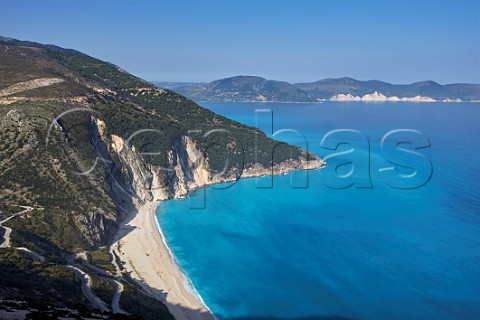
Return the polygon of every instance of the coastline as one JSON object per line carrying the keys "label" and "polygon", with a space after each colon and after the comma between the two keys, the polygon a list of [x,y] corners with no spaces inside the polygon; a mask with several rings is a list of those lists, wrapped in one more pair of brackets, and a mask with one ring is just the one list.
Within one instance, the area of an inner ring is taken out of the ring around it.
{"label": "coastline", "polygon": [[199,104],[206,103],[247,103],[268,104],[272,103],[281,104],[321,104],[325,102],[362,102],[369,103],[382,102],[380,103],[389,102],[396,103],[401,102],[430,103],[479,103],[480,100],[450,100],[446,99],[442,100],[436,100],[434,99],[430,101],[412,100],[401,100],[404,99],[411,99],[409,98],[399,98],[399,100],[392,99],[378,100],[368,100],[344,99],[346,100],[329,98],[330,99],[319,99],[319,101],[311,102],[300,102],[278,101],[194,101]]}
{"label": "coastline", "polygon": [[213,315],[196,291],[188,278],[181,270],[166,243],[156,218],[156,209],[159,201],[153,201],[137,208],[139,209],[122,228],[123,237],[115,244],[120,259],[125,262],[124,267],[130,274],[147,292],[165,302],[170,312],[178,320],[205,320],[215,319]]}
{"label": "coastline", "polygon": [[[120,274],[121,269],[125,269],[130,275],[142,288],[146,292],[157,299],[164,302],[170,312],[176,320],[211,320],[215,319],[214,315],[205,303],[188,277],[177,263],[174,254],[168,246],[166,239],[156,217],[156,209],[161,199],[157,198],[142,205],[136,205],[136,209],[126,217],[116,235],[115,240],[111,247],[111,252],[119,256],[123,266],[117,266],[117,273]],[[319,170],[328,164],[319,159],[299,163],[287,161],[281,165],[275,167],[272,173],[271,168],[262,168],[257,171],[253,168],[246,169],[241,179],[265,176],[274,176],[289,173],[300,170]],[[210,185],[236,180],[232,178],[225,181],[215,181],[191,189],[190,191]]]}
{"label": "coastline", "polygon": [[191,280],[177,262],[174,254],[170,247],[169,247],[165,236],[157,218],[157,210],[159,203],[159,201],[152,212],[155,223],[158,231],[162,239],[163,244],[165,247],[169,255],[172,262],[180,272],[182,276],[183,280],[183,284],[187,291],[193,295],[196,300],[212,314],[213,318],[215,318],[212,311],[210,310],[200,294],[196,289]]}

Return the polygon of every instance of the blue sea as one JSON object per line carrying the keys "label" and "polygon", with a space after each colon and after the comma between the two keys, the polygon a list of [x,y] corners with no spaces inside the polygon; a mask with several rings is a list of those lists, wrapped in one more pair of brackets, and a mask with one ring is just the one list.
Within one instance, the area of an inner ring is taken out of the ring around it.
{"label": "blue sea", "polygon": [[[242,179],[235,184],[211,186],[194,192],[188,199],[161,202],[157,219],[178,262],[217,319],[480,319],[480,103],[397,103],[325,102],[321,104],[307,104],[203,103],[204,107],[239,122],[266,130],[271,134],[273,117],[273,131],[288,129],[275,137],[305,147],[307,140],[309,150],[328,160],[331,165],[326,169],[293,173],[276,177]],[[397,129],[411,129],[399,133],[387,134]],[[337,129],[349,129],[338,133],[328,134]],[[349,140],[333,149],[334,143]],[[205,208],[197,205],[204,200]]]}

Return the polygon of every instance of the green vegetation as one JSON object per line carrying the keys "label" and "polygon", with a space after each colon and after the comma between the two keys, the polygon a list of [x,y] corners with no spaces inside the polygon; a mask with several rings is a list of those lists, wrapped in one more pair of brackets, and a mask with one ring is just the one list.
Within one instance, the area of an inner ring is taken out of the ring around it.
{"label": "green vegetation", "polygon": [[[12,215],[20,211],[21,209],[17,206],[11,205],[7,203],[0,203],[0,220],[7,218]],[[0,143],[0,148],[1,146],[1,141]]]}
{"label": "green vegetation", "polygon": [[32,211],[28,218],[20,218],[13,219],[8,222],[8,226],[15,230],[12,234],[12,244],[19,246],[25,246],[42,255],[48,256],[51,260],[64,261],[60,258],[64,252],[70,252],[80,248],[90,248],[92,247],[88,242],[84,235],[80,234],[74,220],[75,218],[73,214],[64,213],[62,210],[52,208],[44,211]]}
{"label": "green vegetation", "polygon": [[98,267],[111,272],[114,272],[115,270],[114,266],[111,263],[112,259],[110,254],[107,248],[101,248],[95,251],[87,252],[87,256],[90,263]]}
{"label": "green vegetation", "polygon": [[45,263],[32,260],[29,256],[24,253],[14,249],[0,249],[0,297],[7,299],[17,299],[34,302],[41,302],[44,304],[55,306],[66,306],[74,308],[87,303],[81,290],[81,282],[75,275],[64,267],[53,263]]}
{"label": "green vegetation", "polygon": [[123,71],[113,64],[102,61],[89,56],[74,50],[67,50],[56,47],[54,48],[47,48],[45,52],[53,59],[61,63],[66,65],[72,69],[77,71],[83,77],[101,84],[114,90],[135,88],[145,86],[146,82]]}
{"label": "green vegetation", "polygon": [[464,101],[480,100],[480,84],[453,84],[441,85],[433,81],[426,81],[418,82],[407,85],[396,85],[376,80],[366,81],[361,81],[350,78],[339,78],[337,79],[326,79],[311,83],[301,83],[295,84],[296,87],[303,90],[312,96],[319,99],[329,99],[338,94],[351,94],[355,96],[363,96],[377,91],[388,97],[395,96],[399,98],[421,96],[430,97],[436,100],[453,99],[460,99]]}
{"label": "green vegetation", "polygon": [[195,101],[214,101],[237,102],[250,102],[254,101],[259,102],[266,101],[289,102],[316,102],[317,100],[302,90],[286,82],[280,81],[267,80],[263,78],[252,76],[237,76],[229,78],[217,80],[204,85],[188,85],[184,86],[180,85],[172,88],[175,92],[182,94]]}
{"label": "green vegetation", "polygon": [[96,296],[102,300],[108,306],[111,304],[113,297],[114,294],[112,286],[108,281],[100,277],[93,274],[91,274],[92,280],[92,289]]}
{"label": "green vegetation", "polygon": [[[3,189],[0,193],[5,209],[12,213],[20,211],[16,204],[38,205],[44,210],[35,210],[24,216],[9,221],[7,225],[16,230],[12,235],[14,245],[26,246],[42,254],[62,256],[62,252],[72,252],[78,249],[90,250],[95,243],[88,239],[84,233],[78,231],[83,216],[93,212],[114,214],[115,207],[103,188],[106,184],[102,168],[96,167],[97,173],[88,178],[75,174],[94,164],[94,147],[88,144],[88,136],[80,129],[79,121],[85,130],[85,117],[64,117],[62,125],[69,130],[66,138],[58,128],[53,128],[46,145],[48,129],[55,114],[66,106],[60,103],[34,103],[23,102],[10,106],[3,107],[0,114],[7,129],[0,131],[0,154],[2,169],[0,184]],[[11,110],[15,115],[6,116]],[[20,122],[14,120],[17,114]],[[108,235],[102,235],[105,240]],[[22,126],[17,125],[21,122]]]}

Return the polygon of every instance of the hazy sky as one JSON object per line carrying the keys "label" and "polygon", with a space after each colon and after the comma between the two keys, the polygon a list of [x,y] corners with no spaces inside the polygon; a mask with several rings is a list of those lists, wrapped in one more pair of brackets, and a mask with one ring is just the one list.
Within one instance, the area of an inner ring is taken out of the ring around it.
{"label": "hazy sky", "polygon": [[69,47],[121,66],[132,73],[149,80],[178,81],[209,81],[235,75],[255,75],[292,82],[313,81],[328,77],[348,76],[364,80],[379,79],[397,83],[408,83],[420,80],[432,79],[441,83],[460,82],[480,82],[480,0],[270,0],[215,0],[128,1],[122,0],[83,1],[71,0],[47,1],[0,0],[0,35]]}

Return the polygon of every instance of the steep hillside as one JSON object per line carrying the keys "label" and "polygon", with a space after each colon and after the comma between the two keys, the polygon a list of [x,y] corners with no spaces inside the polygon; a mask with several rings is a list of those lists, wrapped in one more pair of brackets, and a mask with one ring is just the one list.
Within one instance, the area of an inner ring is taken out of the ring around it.
{"label": "steep hillside", "polygon": [[214,81],[204,85],[178,85],[170,86],[171,89],[195,101],[213,101],[236,102],[314,102],[318,101],[301,90],[286,82],[267,80],[261,77],[247,76],[238,76]]}
{"label": "steep hillside", "polygon": [[148,319],[171,319],[167,308],[134,282],[128,275],[120,275],[121,259],[108,251],[115,234],[125,217],[139,205],[152,201],[184,196],[193,189],[209,184],[234,180],[244,176],[278,173],[305,168],[316,168],[324,165],[319,158],[301,149],[274,141],[258,130],[224,118],[198,106],[193,102],[171,91],[159,89],[115,66],[73,50],[0,37],[0,217],[2,236],[8,231],[8,239],[0,239],[0,300],[9,304],[10,311],[26,309],[41,314],[56,314],[65,308],[84,317],[99,318],[98,310],[110,313],[124,312]]}
{"label": "steep hillside", "polygon": [[441,85],[433,81],[424,81],[406,85],[401,84],[397,85],[375,80],[365,81],[360,81],[350,78],[340,78],[336,79],[326,79],[311,83],[299,83],[294,85],[303,90],[312,96],[319,99],[326,100],[331,99],[339,95],[350,95],[354,97],[361,97],[372,94],[376,92],[387,97],[407,98],[422,97],[428,97],[437,101],[456,101],[457,99],[463,101],[476,101],[480,100],[480,84],[453,84]]}

